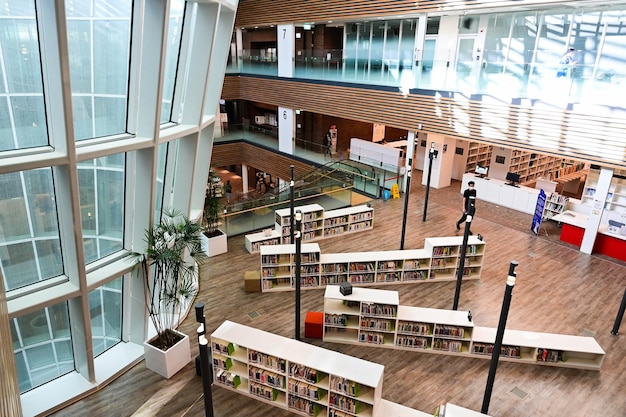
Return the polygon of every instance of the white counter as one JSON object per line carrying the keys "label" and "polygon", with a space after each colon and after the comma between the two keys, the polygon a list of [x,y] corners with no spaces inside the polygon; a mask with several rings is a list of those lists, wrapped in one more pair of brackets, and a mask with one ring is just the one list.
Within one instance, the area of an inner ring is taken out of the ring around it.
{"label": "white counter", "polygon": [[[474,181],[477,194],[477,200],[482,200],[502,206],[530,214],[534,214],[538,197],[540,190],[533,188],[522,186],[515,186],[507,185],[506,181],[495,179],[481,178],[472,173],[465,173],[462,181],[461,194],[466,189],[468,181]],[[476,210],[481,210],[478,206]]]}
{"label": "white counter", "polygon": [[584,214],[571,210],[567,210],[563,212],[553,216],[551,220],[575,226],[582,228],[586,228],[588,221],[588,215]]}

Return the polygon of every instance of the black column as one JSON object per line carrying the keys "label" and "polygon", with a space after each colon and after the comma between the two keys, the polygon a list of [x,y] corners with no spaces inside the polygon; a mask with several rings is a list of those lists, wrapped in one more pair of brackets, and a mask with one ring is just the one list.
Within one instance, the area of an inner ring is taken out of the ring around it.
{"label": "black column", "polygon": [[301,288],[301,225],[302,215],[299,209],[297,210],[295,216],[296,223],[295,228],[296,228],[295,235],[295,311],[295,340],[301,340],[300,321]]}
{"label": "black column", "polygon": [[409,158],[407,170],[407,180],[405,193],[404,198],[405,198],[404,203],[404,211],[403,215],[402,232],[401,237],[400,250],[404,250],[404,243],[405,237],[407,216],[409,200],[410,188],[410,184],[412,169],[412,160],[413,159]]}
{"label": "black column", "polygon": [[204,334],[199,337],[199,347],[201,363],[204,402],[205,408],[205,417],[214,417],[212,398],[212,378],[211,366],[209,356],[209,351],[208,340]]}
{"label": "black column", "polygon": [[481,413],[488,414],[488,410],[494,382],[504,334],[513,288],[515,284],[516,274],[514,271],[518,264],[516,261],[511,261],[510,264],[500,318],[499,324],[497,330],[496,337],[493,349],[489,372],[482,406]]}
{"label": "black column", "polygon": [[452,309],[457,311],[460,296],[463,273],[466,256],[469,234],[470,236],[471,224],[475,211],[474,198],[472,195],[470,198],[470,203],[467,214],[466,219],[463,238],[462,242],[460,258],[459,263],[457,270],[457,274],[455,294]]}
{"label": "black column", "polygon": [[615,320],[613,328],[611,331],[611,334],[617,336],[619,333],[619,328],[626,309],[626,289],[625,291],[622,300],[620,308]]}
{"label": "black column", "polygon": [[294,190],[295,186],[294,171],[294,166],[290,164],[290,174],[291,178],[290,179],[290,241],[289,243],[293,244],[294,242]]}
{"label": "black column", "polygon": [[426,190],[425,197],[423,215],[423,221],[426,221],[428,202],[429,193],[431,178],[433,160],[437,158],[438,152],[434,147],[434,141],[429,150],[429,164],[427,176]]}

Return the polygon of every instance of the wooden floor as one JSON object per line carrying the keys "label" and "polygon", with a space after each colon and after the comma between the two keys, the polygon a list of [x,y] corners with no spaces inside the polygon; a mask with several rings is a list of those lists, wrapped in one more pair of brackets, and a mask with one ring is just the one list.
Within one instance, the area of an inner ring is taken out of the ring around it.
{"label": "wooden floor", "polygon": [[[473,232],[482,234],[487,245],[481,280],[463,283],[458,309],[472,311],[475,325],[497,327],[509,264],[513,259],[519,262],[507,325],[511,329],[578,335],[593,334],[607,354],[600,372],[501,362],[498,367],[489,409],[489,415],[500,417],[554,416],[583,417],[626,417],[626,324],[622,325],[623,336],[610,335],[626,285],[626,264],[597,256],[586,255],[558,240],[558,226],[552,223],[544,224],[539,238],[530,232],[531,216],[480,201],[478,196],[477,211],[472,227]],[[474,410],[481,409],[490,361],[362,346],[342,345],[304,339],[308,342],[385,365],[384,398],[431,414],[439,403],[448,401]],[[259,269],[259,255],[248,254],[244,248],[244,236],[229,238],[229,253],[212,258],[203,272],[199,300],[204,302],[208,330],[212,331],[226,319],[289,337],[294,335],[294,292],[246,294],[243,288],[244,271]],[[201,379],[196,376],[193,363],[168,381],[146,369],[141,363],[97,393],[53,415],[58,416],[164,416],[204,417]],[[460,214],[461,199],[458,181],[446,189],[430,189],[426,222],[422,221],[425,191],[419,175],[413,175],[404,249],[423,248],[425,237],[457,235],[454,223]],[[373,231],[318,241],[323,253],[399,249],[404,205],[404,198],[388,201],[374,200],[375,218]],[[294,415],[246,397],[215,386],[213,390],[214,413],[215,417],[280,417]],[[436,308],[452,308],[455,283],[418,283],[381,287],[400,291],[400,304]],[[307,290],[302,294],[302,321],[306,311],[323,311],[323,290]],[[182,326],[183,331],[195,337],[197,322],[191,313]],[[197,346],[192,342],[192,356],[197,356]],[[250,318],[254,311],[260,316]]]}

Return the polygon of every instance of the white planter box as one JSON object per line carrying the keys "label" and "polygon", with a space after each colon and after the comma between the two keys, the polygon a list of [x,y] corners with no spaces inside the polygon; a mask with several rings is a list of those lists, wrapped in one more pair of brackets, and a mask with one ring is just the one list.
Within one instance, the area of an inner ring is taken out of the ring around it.
{"label": "white planter box", "polygon": [[189,336],[174,330],[177,333],[185,337],[166,351],[161,350],[148,343],[148,341],[144,342],[144,346],[145,364],[147,368],[155,372],[168,379],[170,378],[191,361],[191,354]]}
{"label": "white planter box", "polygon": [[201,234],[202,242],[202,246],[205,253],[210,257],[225,253],[228,251],[227,246],[227,237],[226,233],[222,232],[222,234],[214,237],[208,238],[205,234]]}

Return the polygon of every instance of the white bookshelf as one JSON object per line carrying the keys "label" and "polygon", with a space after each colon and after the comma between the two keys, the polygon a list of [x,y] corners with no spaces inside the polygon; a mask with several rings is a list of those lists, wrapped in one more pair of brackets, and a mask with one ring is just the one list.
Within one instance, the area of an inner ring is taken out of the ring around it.
{"label": "white bookshelf", "polygon": [[[318,204],[311,204],[294,208],[294,213],[299,209],[303,216],[301,225],[302,229],[302,242],[311,241],[369,230],[373,229],[374,209],[365,204],[361,205],[326,211]],[[249,253],[258,253],[260,246],[267,245],[289,244],[291,237],[291,210],[288,208],[275,210],[275,223],[274,228],[269,236],[262,232],[251,233],[245,236],[245,247]]]}
{"label": "white bookshelf", "polygon": [[[327,285],[349,282],[356,286],[380,285],[409,283],[455,281],[459,263],[463,237],[456,237],[430,238],[425,239],[425,248],[421,249],[321,254],[318,247],[313,250],[320,255],[318,265],[309,265],[302,268],[303,288],[322,288]],[[471,235],[468,240],[463,279],[470,280],[480,278],[485,250],[485,242]],[[277,273],[285,273],[287,269],[277,269],[275,265],[264,262],[264,255],[275,255],[287,262],[287,254],[295,254],[295,245],[261,246],[261,278],[272,277]],[[262,285],[262,290],[287,290],[292,289],[289,285]],[[302,253],[306,253],[303,245]],[[295,275],[295,269],[290,269]]]}
{"label": "white bookshelf", "polygon": [[[335,411],[358,417],[384,417],[378,409],[381,400],[384,366],[367,361],[229,321],[224,321],[211,335],[213,373],[215,385],[301,415],[329,416]],[[222,378],[227,372],[230,379]]]}
{"label": "white bookshelf", "polygon": [[[272,245],[260,247],[261,263],[260,275],[262,292],[271,291],[289,290],[295,288],[295,267],[296,259],[295,255],[296,249],[294,243],[289,245]],[[301,283],[302,287],[319,287],[319,267],[320,249],[318,244],[314,243],[303,243],[301,246],[301,258],[300,262],[301,276]]]}
{"label": "white bookshelf", "polygon": [[281,236],[279,232],[274,229],[267,229],[266,228],[267,232],[264,231],[246,235],[245,238],[245,244],[246,250],[250,253],[257,253],[260,251],[260,247],[266,245],[276,245],[281,244]]}
{"label": "white bookshelf", "polygon": [[[497,329],[477,326],[470,320],[468,311],[437,309],[399,305],[397,291],[353,287],[352,294],[344,296],[339,292],[339,286],[328,285],[326,289],[324,299],[324,316],[323,341],[353,344],[374,344],[380,347],[470,357],[490,358],[492,351]],[[533,332],[506,329],[504,335],[500,359],[520,363],[594,370],[600,370],[605,353],[593,337],[576,336]],[[363,310],[363,305],[373,305],[390,306],[391,314],[369,314]],[[383,328],[370,324],[373,322],[386,323]],[[363,334],[381,336],[372,338],[362,338]]]}
{"label": "white bookshelf", "polygon": [[[593,337],[566,335],[524,331],[505,329],[502,343],[504,352],[501,351],[500,359],[516,362],[523,362],[551,366],[574,368],[592,370],[599,370],[604,359],[605,352]],[[483,347],[493,347],[497,329],[477,326],[474,330],[471,355],[491,358],[491,350],[487,351]],[[519,355],[512,356],[505,354],[506,351],[513,352],[519,350]],[[475,353],[478,348],[483,353]],[[548,352],[544,358],[544,351]]]}
{"label": "white bookshelf", "polygon": [[555,216],[565,211],[568,203],[569,198],[554,192],[547,195],[542,215],[542,219],[550,220]]}

